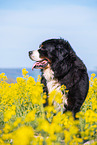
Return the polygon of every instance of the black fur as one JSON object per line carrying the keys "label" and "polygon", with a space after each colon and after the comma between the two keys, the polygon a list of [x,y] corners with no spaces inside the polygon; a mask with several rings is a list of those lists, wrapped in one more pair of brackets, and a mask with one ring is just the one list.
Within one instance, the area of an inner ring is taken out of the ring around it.
{"label": "black fur", "polygon": [[[78,57],[70,45],[69,42],[62,39],[49,39],[51,40],[44,41],[41,45],[39,50],[38,50],[40,54],[40,57],[44,57],[48,58],[51,62],[51,68],[54,72],[54,77],[58,79],[58,80],[61,85],[65,85],[67,90],[69,90],[67,97],[68,99],[68,106],[65,106],[67,110],[69,110],[73,112],[74,118],[75,116],[75,114],[80,111],[80,109],[87,95],[88,90],[89,86],[89,80],[86,67],[85,66],[81,59]],[[44,85],[44,92],[46,92],[48,96],[48,92],[46,85],[46,81],[44,77],[42,75],[42,79],[41,81]]]}

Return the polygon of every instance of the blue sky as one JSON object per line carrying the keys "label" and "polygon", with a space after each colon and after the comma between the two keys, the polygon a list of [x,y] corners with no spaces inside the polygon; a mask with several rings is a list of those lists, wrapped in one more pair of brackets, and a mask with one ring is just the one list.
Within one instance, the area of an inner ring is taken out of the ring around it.
{"label": "blue sky", "polygon": [[54,38],[59,38],[61,37],[69,41],[71,45],[76,52],[79,57],[83,60],[89,70],[97,70],[97,0],[59,0],[61,1],[55,0],[36,0],[38,1],[30,0],[0,0],[0,68],[8,68],[15,67],[13,68],[22,67],[32,67],[33,62],[29,59],[28,55],[28,51],[31,50],[38,49],[39,44],[43,41],[47,39]]}

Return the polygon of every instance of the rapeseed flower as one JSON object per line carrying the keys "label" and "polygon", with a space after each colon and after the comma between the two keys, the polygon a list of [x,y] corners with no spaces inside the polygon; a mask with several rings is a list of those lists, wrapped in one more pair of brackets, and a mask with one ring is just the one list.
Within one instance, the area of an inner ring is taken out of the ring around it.
{"label": "rapeseed flower", "polygon": [[[76,115],[78,119],[79,120],[74,120],[74,119],[71,112],[63,113],[61,109],[59,110],[55,109],[59,106],[62,108],[62,103],[66,93],[68,93],[68,91],[64,85],[61,87],[59,93],[55,90],[50,93],[48,99],[48,105],[44,109],[43,105],[46,101],[47,97],[45,93],[43,93],[43,84],[42,86],[40,79],[41,81],[40,75],[38,78],[36,83],[34,79],[34,78],[28,75],[28,71],[24,68],[22,71],[23,77],[17,77],[16,81],[18,82],[9,84],[6,82],[7,78],[4,73],[0,74],[0,145],[33,145],[38,145],[36,144],[43,145],[49,145],[53,144],[58,145],[64,144],[69,145],[83,145],[85,139],[91,142],[91,145],[96,145],[97,143],[97,78],[95,74],[92,74],[90,80],[90,85],[88,94],[86,99],[82,107],[80,112]],[[91,141],[92,139],[93,143]]]}
{"label": "rapeseed flower", "polygon": [[29,145],[33,138],[34,134],[33,129],[31,127],[27,126],[23,126],[21,127],[14,132],[13,137],[13,144],[15,145],[19,145],[17,144],[22,145]]}

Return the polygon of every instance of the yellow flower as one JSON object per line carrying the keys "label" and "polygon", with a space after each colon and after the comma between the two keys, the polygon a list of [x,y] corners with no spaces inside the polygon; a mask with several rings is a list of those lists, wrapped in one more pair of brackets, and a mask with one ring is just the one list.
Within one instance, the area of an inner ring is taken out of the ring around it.
{"label": "yellow flower", "polygon": [[35,110],[30,111],[28,114],[27,114],[25,118],[25,122],[28,122],[36,120],[35,119]]}
{"label": "yellow flower", "polygon": [[[2,135],[2,139],[6,141],[6,140],[10,140],[12,138],[12,134],[10,132],[9,134],[7,133]],[[6,145],[5,143],[4,145]],[[0,145],[1,145],[1,144],[0,143]]]}
{"label": "yellow flower", "polygon": [[18,84],[19,84],[23,85],[25,82],[25,80],[21,77],[17,77],[17,79],[16,79]]}
{"label": "yellow flower", "polygon": [[7,80],[7,76],[6,78],[5,73],[1,73],[0,76],[0,81],[3,81],[1,80],[6,81]]}
{"label": "yellow flower", "polygon": [[49,95],[48,102],[49,100],[49,105],[53,105],[51,104],[55,101],[57,103],[61,104],[62,102],[62,96],[61,92],[57,91],[58,90],[53,90]]}
{"label": "yellow flower", "polygon": [[10,118],[11,120],[12,115],[15,115],[17,113],[13,110],[9,110],[11,109],[7,110],[4,112],[4,121],[7,122]]}
{"label": "yellow flower", "polygon": [[92,73],[91,76],[92,77],[94,78],[96,75],[95,73]]}
{"label": "yellow flower", "polygon": [[65,142],[66,144],[70,141],[71,135],[70,137],[70,132],[69,132],[65,130],[64,132],[65,138]]}
{"label": "yellow flower", "polygon": [[32,127],[27,126],[23,126],[16,130],[15,134],[14,132],[13,141],[13,145],[29,145],[32,140],[34,135],[34,131],[33,131]]}
{"label": "yellow flower", "polygon": [[0,131],[0,135],[2,133],[1,129]]}
{"label": "yellow flower", "polygon": [[7,123],[6,123],[4,128],[3,129],[4,132],[7,133],[11,130],[11,126]]}
{"label": "yellow flower", "polygon": [[4,141],[0,138],[0,145],[5,145]]}
{"label": "yellow flower", "polygon": [[21,118],[17,118],[15,122],[13,123],[14,127],[17,127],[19,123],[23,122],[21,120]]}
{"label": "yellow flower", "polygon": [[23,70],[22,68],[22,74],[24,78],[27,78],[28,77],[27,73],[29,72],[24,68]]}
{"label": "yellow flower", "polygon": [[39,124],[37,129],[40,130],[44,130],[45,132],[49,132],[50,126],[50,125],[47,120],[40,118],[39,117],[38,122]]}
{"label": "yellow flower", "polygon": [[33,140],[32,145],[43,145],[43,138],[40,133],[37,137],[36,135],[35,138]]}
{"label": "yellow flower", "polygon": [[[27,75],[28,72],[24,68],[22,71],[23,75],[23,78],[18,77],[17,79],[17,83],[13,83],[9,84],[5,81],[6,77],[4,73],[0,74],[0,129],[0,145],[11,145],[9,144],[18,145],[35,145],[39,144],[40,145],[45,144],[49,145],[54,144],[58,145],[63,144],[69,144],[67,145],[77,144],[75,145],[83,144],[85,139],[92,140],[94,140],[94,144],[96,145],[97,143],[95,140],[97,137],[97,78],[94,73],[90,79],[89,85],[89,91],[87,96],[85,102],[84,102],[80,112],[75,115],[79,118],[76,122],[74,119],[71,112],[69,112],[62,114],[62,112],[56,109],[58,105],[62,106],[63,98],[62,93],[55,90],[50,93],[48,97],[48,106],[44,107],[43,108],[43,104],[47,98],[46,94],[44,93],[43,92],[43,85],[40,81],[40,77],[39,76],[37,81],[36,83],[33,77]],[[65,94],[67,90],[65,86],[61,86],[61,91]]]}

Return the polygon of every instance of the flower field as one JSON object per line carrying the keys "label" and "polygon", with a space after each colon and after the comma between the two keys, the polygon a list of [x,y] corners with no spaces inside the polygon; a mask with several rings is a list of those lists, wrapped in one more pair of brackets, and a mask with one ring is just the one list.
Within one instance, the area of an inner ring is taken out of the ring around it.
{"label": "flower field", "polygon": [[[74,120],[72,116],[71,112],[68,112],[64,114],[63,115],[62,111],[58,112],[54,106],[53,107],[52,103],[54,99],[57,103],[61,103],[61,93],[54,91],[49,95],[48,105],[47,107],[43,107],[43,103],[44,104],[47,97],[43,92],[43,86],[40,82],[40,78],[39,76],[36,83],[33,78],[27,74],[29,73],[24,68],[22,71],[23,77],[18,77],[16,81],[18,82],[16,83],[12,83],[10,84],[6,82],[7,78],[4,73],[0,73],[0,145],[83,145],[85,141],[90,143],[92,145],[97,145],[97,79],[94,74],[91,75],[90,82],[90,86],[89,90],[88,95],[79,113],[77,113],[76,117],[80,119]],[[62,86],[62,91],[64,88],[64,86]]]}

